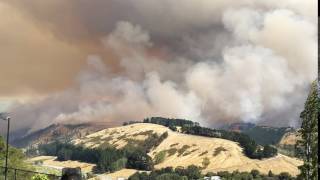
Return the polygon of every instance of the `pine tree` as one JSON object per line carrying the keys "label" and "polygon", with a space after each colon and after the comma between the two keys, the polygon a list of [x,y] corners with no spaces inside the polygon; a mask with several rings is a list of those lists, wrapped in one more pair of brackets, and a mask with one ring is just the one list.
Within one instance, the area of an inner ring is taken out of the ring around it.
{"label": "pine tree", "polygon": [[317,82],[313,82],[303,111],[301,112],[300,117],[302,119],[302,123],[300,131],[302,139],[298,141],[298,145],[303,148],[303,154],[304,164],[299,167],[301,171],[300,178],[308,180],[318,180],[318,110],[320,106],[318,93]]}

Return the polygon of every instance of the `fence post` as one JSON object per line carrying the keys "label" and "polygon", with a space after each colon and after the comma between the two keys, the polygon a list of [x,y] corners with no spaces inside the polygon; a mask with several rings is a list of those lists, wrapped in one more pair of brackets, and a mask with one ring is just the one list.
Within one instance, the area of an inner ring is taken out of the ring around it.
{"label": "fence post", "polygon": [[14,180],[16,180],[16,169],[14,169]]}

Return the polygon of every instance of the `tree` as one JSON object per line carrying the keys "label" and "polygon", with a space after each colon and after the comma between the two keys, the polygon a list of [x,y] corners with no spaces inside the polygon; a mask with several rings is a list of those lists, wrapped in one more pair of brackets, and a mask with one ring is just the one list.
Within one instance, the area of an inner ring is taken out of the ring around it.
{"label": "tree", "polygon": [[200,167],[194,165],[190,165],[190,167],[189,165],[185,171],[185,176],[186,176],[190,179],[199,179],[201,176],[201,171]]}
{"label": "tree", "polygon": [[277,149],[273,147],[270,145],[265,145],[263,149],[263,150],[262,154],[263,152],[263,157],[266,158],[275,156],[277,153]]}
{"label": "tree", "polygon": [[31,177],[33,178],[30,179],[35,180],[49,180],[48,176],[43,174],[37,174]]}
{"label": "tree", "polygon": [[254,178],[255,178],[259,177],[260,173],[258,170],[254,169],[252,171],[251,169],[251,173],[253,177]]}
{"label": "tree", "polygon": [[[9,145],[9,151],[8,162],[8,166],[12,168],[16,168],[28,170],[33,170],[33,169],[30,165],[25,162],[26,158],[25,154],[23,153],[21,149],[18,149],[13,147]],[[4,164],[5,158],[6,145],[1,135],[0,138],[0,166]],[[27,180],[31,179],[31,177],[30,173],[21,172],[19,175],[21,180]],[[12,170],[8,170],[8,179],[14,179],[14,174]],[[0,167],[0,179],[2,179],[4,174],[3,173],[1,170],[5,170],[1,168]]]}
{"label": "tree", "polygon": [[298,132],[301,134],[302,140],[298,141],[298,147],[302,148],[304,163],[303,165],[299,167],[301,171],[300,177],[301,177],[307,180],[314,180],[318,179],[318,111],[320,106],[317,85],[316,81],[312,83],[310,92],[307,99],[305,103],[304,110],[301,112],[300,117],[302,119],[302,123],[301,128]]}
{"label": "tree", "polygon": [[164,150],[162,151],[161,151],[155,155],[155,159],[154,157],[155,161],[154,159],[155,164],[159,164],[163,162],[165,159],[166,155],[166,151]]}
{"label": "tree", "polygon": [[170,173],[166,173],[164,174],[163,174],[155,178],[155,180],[183,180],[183,177],[180,176],[176,174]]}
{"label": "tree", "polygon": [[269,170],[268,175],[268,177],[273,177],[274,175],[271,170]]}
{"label": "tree", "polygon": [[279,179],[280,180],[290,180],[291,178],[290,174],[286,172],[281,172],[278,177]]}
{"label": "tree", "polygon": [[208,157],[205,157],[202,162],[202,166],[204,169],[207,168],[210,163],[210,161]]}
{"label": "tree", "polygon": [[71,160],[72,152],[72,150],[66,148],[62,148],[59,152],[58,150],[57,159],[60,161],[64,161]]}

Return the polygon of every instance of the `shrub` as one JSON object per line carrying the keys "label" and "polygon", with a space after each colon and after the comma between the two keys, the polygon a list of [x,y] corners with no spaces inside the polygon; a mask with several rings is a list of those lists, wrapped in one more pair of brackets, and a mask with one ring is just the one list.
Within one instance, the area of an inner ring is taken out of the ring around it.
{"label": "shrub", "polygon": [[185,176],[186,176],[191,179],[199,179],[201,176],[201,171],[200,167],[194,165],[190,165],[190,167],[189,165],[185,171]]}
{"label": "shrub", "polygon": [[204,169],[207,168],[210,163],[210,162],[209,158],[205,157],[204,159],[203,157],[202,165]]}
{"label": "shrub", "polygon": [[178,156],[180,156],[189,148],[191,147],[189,145],[185,145],[180,149],[178,151]]}
{"label": "shrub", "polygon": [[165,159],[167,151],[163,150],[164,151],[160,151],[160,152],[156,154],[155,159],[155,164],[157,164],[162,163]]}
{"label": "shrub", "polygon": [[251,173],[254,178],[257,178],[260,174],[260,172],[258,170],[254,169],[250,171],[252,172]]}
{"label": "shrub", "polygon": [[278,176],[279,180],[290,180],[291,179],[291,175],[289,173],[285,172],[281,172]]}
{"label": "shrub", "polygon": [[271,170],[269,170],[268,175],[268,177],[273,177],[274,175]]}
{"label": "shrub", "polygon": [[184,178],[176,174],[172,173],[165,173],[167,174],[162,174],[156,177],[155,180],[183,180]]}
{"label": "shrub", "polygon": [[33,176],[32,176],[31,180],[49,180],[48,176],[43,174],[37,174]]}
{"label": "shrub", "polygon": [[266,158],[275,156],[277,153],[277,149],[276,148],[269,145],[265,145],[262,154],[263,152],[263,157]]}
{"label": "shrub", "polygon": [[173,143],[175,144],[171,144],[170,147],[173,147],[178,145],[180,143]]}
{"label": "shrub", "polygon": [[170,156],[174,155],[177,151],[177,149],[176,148],[172,148],[168,150],[167,149],[168,155],[169,156]]}
{"label": "shrub", "polygon": [[227,151],[225,148],[220,146],[221,147],[216,148],[213,154],[213,156],[217,156],[218,155],[223,151]]}
{"label": "shrub", "polygon": [[59,161],[66,161],[71,159],[72,155],[72,150],[66,148],[62,148],[62,149],[58,151],[57,158]]}
{"label": "shrub", "polygon": [[202,156],[208,153],[208,151],[205,151],[203,152],[198,156]]}

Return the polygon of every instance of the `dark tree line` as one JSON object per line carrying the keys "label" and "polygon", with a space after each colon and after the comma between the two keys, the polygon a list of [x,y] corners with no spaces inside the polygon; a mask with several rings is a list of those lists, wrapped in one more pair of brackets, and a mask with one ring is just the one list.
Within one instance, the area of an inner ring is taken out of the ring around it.
{"label": "dark tree line", "polygon": [[174,169],[171,167],[164,168],[159,170],[155,170],[149,173],[149,174],[144,172],[140,173],[138,172],[129,177],[129,180],[194,180],[199,179],[202,177],[201,172],[201,168],[197,166],[191,165],[186,168],[180,167],[178,167]]}
{"label": "dark tree line", "polygon": [[150,123],[162,125],[167,127],[180,126],[199,126],[199,123],[188,120],[182,119],[173,119],[158,117],[150,117],[152,118],[147,118],[143,120],[143,123]]}
{"label": "dark tree line", "polygon": [[[209,137],[220,138],[238,142],[243,149],[244,154],[249,157],[255,159],[259,159],[272,157],[277,155],[277,149],[269,144],[264,145],[262,149],[260,149],[257,143],[249,136],[243,133],[236,132],[223,130],[219,130],[203,127],[201,127],[199,123],[188,120],[180,119],[173,119],[158,117],[153,117],[149,118],[143,119],[143,123],[150,123],[162,125],[167,127],[174,131],[177,131],[177,126],[181,127],[181,132],[187,134]],[[137,121],[132,121],[125,124],[137,123]]]}
{"label": "dark tree line", "polygon": [[39,150],[41,154],[45,155],[56,156],[59,161],[72,160],[76,160],[89,163],[93,163],[97,165],[95,170],[98,172],[113,172],[117,170],[124,168],[132,168],[142,170],[153,170],[153,163],[151,157],[148,156],[144,150],[138,149],[117,149],[113,147],[97,148],[92,149],[65,143],[57,142],[52,142],[54,143],[39,145]]}
{"label": "dark tree line", "polygon": [[195,180],[202,179],[205,177],[219,176],[223,179],[232,180],[242,180],[246,179],[255,180],[259,180],[263,179],[270,180],[292,180],[296,179],[286,172],[283,172],[277,175],[273,174],[270,170],[268,174],[262,174],[257,170],[253,170],[250,172],[242,172],[236,171],[232,172],[224,171],[215,173],[209,172],[205,175],[201,174],[201,168],[197,166],[191,165],[185,168],[181,167],[174,168],[168,167],[158,170],[154,170],[149,173],[143,172],[138,172],[129,177],[129,180]]}
{"label": "dark tree line", "polygon": [[151,134],[142,144],[138,144],[134,145],[129,144],[122,149],[117,149],[111,146],[109,146],[102,148],[86,148],[82,146],[77,146],[72,144],[66,143],[62,143],[57,141],[52,143],[47,144],[39,145],[38,149],[41,154],[46,155],[57,156],[58,161],[72,160],[76,160],[91,163],[93,163],[97,165],[95,170],[98,172],[113,172],[120,169],[124,168],[128,168],[142,170],[152,170],[154,165],[151,157],[147,153],[153,148],[159,145],[164,139],[168,137],[168,133],[166,132],[159,136],[155,133]]}

